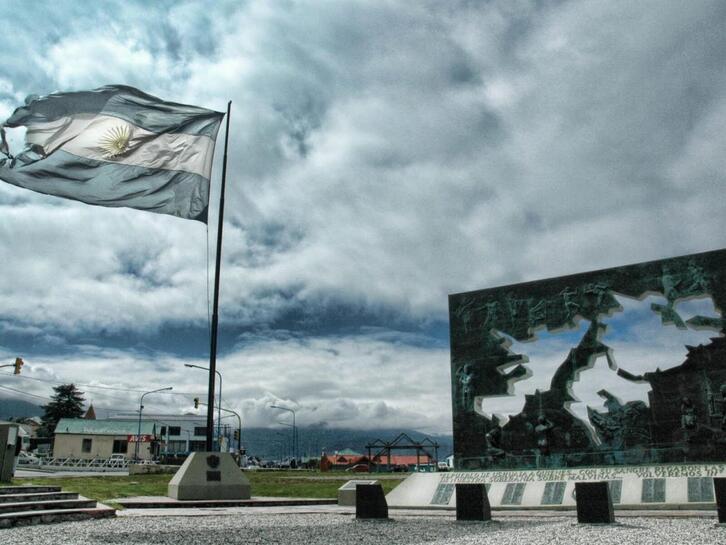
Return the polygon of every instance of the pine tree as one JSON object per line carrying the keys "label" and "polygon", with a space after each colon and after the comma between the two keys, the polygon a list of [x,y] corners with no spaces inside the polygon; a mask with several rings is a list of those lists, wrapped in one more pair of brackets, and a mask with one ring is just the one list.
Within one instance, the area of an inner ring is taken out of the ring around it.
{"label": "pine tree", "polygon": [[74,384],[66,384],[52,388],[55,392],[51,398],[51,402],[41,407],[45,411],[42,420],[42,425],[39,431],[39,435],[50,436],[54,433],[55,428],[58,422],[62,418],[78,418],[82,417],[84,413],[83,404],[85,400],[82,392],[77,389]]}

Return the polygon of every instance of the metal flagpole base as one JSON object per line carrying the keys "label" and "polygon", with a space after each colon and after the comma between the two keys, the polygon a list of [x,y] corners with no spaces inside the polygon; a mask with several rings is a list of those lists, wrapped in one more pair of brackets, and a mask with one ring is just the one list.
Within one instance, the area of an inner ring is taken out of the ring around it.
{"label": "metal flagpole base", "polygon": [[237,465],[234,459],[230,453],[215,452],[192,452],[169,483],[167,497],[179,500],[209,500],[250,499],[251,494],[250,482]]}

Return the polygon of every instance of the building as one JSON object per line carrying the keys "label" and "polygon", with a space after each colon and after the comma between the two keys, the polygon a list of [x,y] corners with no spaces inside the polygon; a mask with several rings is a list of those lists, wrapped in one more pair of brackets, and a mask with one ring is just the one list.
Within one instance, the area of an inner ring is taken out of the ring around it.
{"label": "building", "polygon": [[434,458],[427,454],[423,453],[418,456],[414,455],[391,455],[389,463],[387,455],[379,456],[374,458],[375,463],[385,470],[400,471],[432,471],[436,470],[437,462]]}
{"label": "building", "polygon": [[17,418],[11,418],[10,421],[19,424],[19,435],[21,439],[22,450],[27,452],[37,447],[37,432],[41,425],[41,421],[39,417],[21,417]]}
{"label": "building", "polygon": [[[188,415],[153,414],[142,414],[142,422],[154,423],[158,434],[160,455],[185,455],[190,452],[206,450],[206,416]],[[125,420],[131,420],[135,419],[138,425],[138,413],[124,413],[109,417],[108,421]]]}
{"label": "building", "polygon": [[139,446],[137,455],[137,435],[139,428],[139,420],[89,420],[81,418],[75,419],[64,418],[59,420],[55,430],[53,453],[54,458],[106,459],[114,455],[122,455],[129,459],[136,459],[149,460],[158,455],[158,430],[154,421],[142,421]]}
{"label": "building", "polygon": [[369,471],[406,471],[433,470],[436,466],[436,460],[427,453],[420,453],[419,456],[413,455],[391,455],[379,454],[370,459],[367,456],[349,449],[344,449],[331,456],[322,455],[325,460],[321,465],[325,464],[327,470]]}
{"label": "building", "polygon": [[351,449],[342,449],[344,450],[336,451],[331,460],[335,469],[346,468],[356,464],[368,462],[368,458],[362,454]]}
{"label": "building", "polygon": [[96,420],[96,415],[95,410],[92,403],[91,403],[86,413],[83,418],[89,420]]}

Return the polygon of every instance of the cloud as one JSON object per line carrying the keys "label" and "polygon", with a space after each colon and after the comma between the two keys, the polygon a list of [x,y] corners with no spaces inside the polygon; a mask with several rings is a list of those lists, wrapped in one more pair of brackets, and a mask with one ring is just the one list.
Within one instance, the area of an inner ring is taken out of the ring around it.
{"label": "cloud", "polygon": [[[120,80],[221,109],[227,97],[234,101],[225,267],[224,315],[240,323],[273,320],[287,311],[330,298],[352,305],[394,309],[410,319],[446,318],[446,293],[712,247],[721,244],[719,218],[675,243],[661,216],[674,214],[673,230],[693,224],[700,213],[715,214],[713,199],[683,200],[683,184],[712,194],[720,164],[718,122],[722,112],[724,71],[716,59],[726,44],[719,30],[717,5],[652,10],[645,4],[623,7],[565,3],[543,8],[525,2],[515,8],[496,2],[474,7],[463,2],[446,9],[395,3],[371,6],[350,2],[325,9],[251,2],[231,10],[182,4],[166,14],[157,9],[149,18],[132,2],[102,32],[92,28],[91,19],[109,20],[97,11],[66,27],[43,49],[42,70],[59,88],[79,88]],[[144,242],[146,225],[190,232],[167,219],[134,220],[125,233],[130,245]],[[157,312],[159,322],[174,319],[175,298]],[[204,277],[203,260],[188,275]],[[565,261],[546,259],[556,247]],[[126,309],[130,312],[138,305],[132,296]],[[148,269],[156,264],[139,252]],[[683,28],[700,30],[697,39]],[[164,32],[147,32],[152,24]]]}
{"label": "cloud", "polygon": [[[401,344],[406,334],[372,333],[334,338],[297,337],[248,342],[220,358],[217,366],[223,377],[223,406],[240,412],[246,427],[274,425],[285,418],[285,414],[270,408],[273,403],[295,409],[298,425],[324,425],[332,427],[423,429],[432,432],[446,432],[450,427],[448,351],[444,348],[432,349]],[[79,347],[74,357],[37,356],[27,357],[21,376],[9,376],[4,383],[34,395],[50,397],[52,385],[75,382],[99,412],[134,411],[142,392],[173,385],[174,391],[148,396],[143,402],[150,413],[178,414],[193,411],[193,397],[206,401],[207,374],[201,370],[184,367],[185,363],[206,367],[209,362],[161,353],[150,355],[143,352],[125,351],[93,346]],[[14,355],[8,351],[0,351],[0,357],[7,360]]]}
{"label": "cloud", "polygon": [[[99,81],[122,81],[138,85],[139,76],[153,72],[168,74],[169,69],[164,62],[154,58],[151,52],[133,39],[120,40],[99,32],[98,34],[66,39],[52,46],[43,62],[46,73],[63,88],[96,87]],[[63,61],[70,58],[74,59],[74,63],[67,63]]]}
{"label": "cloud", "polygon": [[[0,82],[0,113],[8,114],[26,95],[124,82],[170,99],[222,110],[233,100],[220,316],[225,357],[240,334],[253,333],[273,340],[280,329],[330,345],[369,326],[398,331],[439,331],[434,354],[446,343],[447,294],[723,247],[723,171],[726,36],[721,32],[726,14],[720,2],[706,1],[681,5],[649,1],[619,5],[597,2],[356,2],[271,3],[255,0],[246,3],[180,2],[170,5],[117,2],[97,7],[78,4],[15,4],[0,26],[6,39]],[[207,329],[207,237],[203,225],[133,211],[101,209],[0,187],[0,321],[19,330],[37,328],[72,345],[115,335],[144,342],[171,327]],[[424,414],[414,401],[399,405],[385,399],[355,402],[364,415],[400,409]],[[222,146],[218,148],[211,202],[216,203]],[[209,238],[215,239],[216,215],[212,209]],[[165,349],[182,357],[171,337]],[[261,388],[247,399],[265,399]],[[31,348],[43,340],[27,335]],[[413,349],[405,341],[393,352]],[[312,392],[323,384],[303,382]]]}

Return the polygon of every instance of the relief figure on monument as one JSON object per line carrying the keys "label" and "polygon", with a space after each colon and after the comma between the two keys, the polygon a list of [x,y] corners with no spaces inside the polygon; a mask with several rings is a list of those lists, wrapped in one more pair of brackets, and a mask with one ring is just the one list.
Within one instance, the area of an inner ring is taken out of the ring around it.
{"label": "relief figure on monument", "polygon": [[688,397],[683,397],[681,403],[681,427],[685,430],[696,430],[696,412],[692,402]]}
{"label": "relief figure on monument", "polygon": [[550,453],[551,433],[555,426],[544,415],[538,416],[537,424],[534,429],[536,440],[536,444],[540,455],[549,455]]}
{"label": "relief figure on monument", "polygon": [[457,399],[459,408],[465,411],[469,411],[473,410],[473,404],[474,400],[473,391],[473,383],[472,385],[473,375],[472,366],[469,364],[465,364],[460,370],[457,375],[458,379],[458,395]]}

